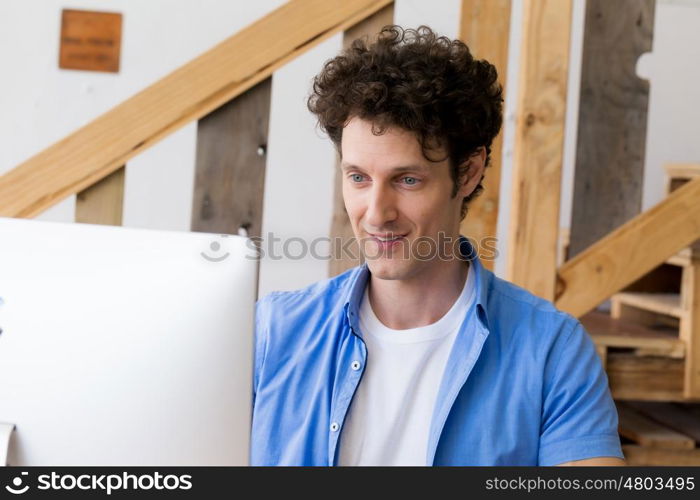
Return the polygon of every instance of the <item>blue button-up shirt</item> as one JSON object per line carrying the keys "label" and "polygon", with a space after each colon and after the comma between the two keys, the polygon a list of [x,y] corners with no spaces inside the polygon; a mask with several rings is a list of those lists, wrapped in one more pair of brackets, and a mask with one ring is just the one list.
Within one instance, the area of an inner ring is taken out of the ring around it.
{"label": "blue button-up shirt", "polygon": [[[430,426],[426,465],[553,465],[569,461],[602,456],[623,457],[617,431],[618,415],[609,391],[607,377],[589,335],[576,318],[555,308],[552,303],[500,278],[484,268],[469,241],[461,235],[460,251],[471,263],[470,272],[475,272],[475,297],[454,340],[437,396]],[[256,310],[253,410],[250,465],[337,465],[339,440],[348,409],[370,356],[363,341],[358,319],[360,305],[370,272],[366,263],[338,275],[292,292],[273,292],[257,301]]]}

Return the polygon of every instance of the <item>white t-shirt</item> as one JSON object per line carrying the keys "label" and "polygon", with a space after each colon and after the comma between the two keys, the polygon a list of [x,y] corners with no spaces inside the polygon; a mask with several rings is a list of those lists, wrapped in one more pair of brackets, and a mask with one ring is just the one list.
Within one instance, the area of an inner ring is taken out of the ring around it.
{"label": "white t-shirt", "polygon": [[402,330],[390,329],[380,322],[372,310],[366,287],[359,313],[361,335],[367,347],[367,364],[359,386],[356,391],[341,431],[338,465],[426,465],[427,446],[431,421],[437,394],[448,357],[456,335],[474,298],[474,280],[471,265],[463,290],[449,311],[438,321],[426,326]]}

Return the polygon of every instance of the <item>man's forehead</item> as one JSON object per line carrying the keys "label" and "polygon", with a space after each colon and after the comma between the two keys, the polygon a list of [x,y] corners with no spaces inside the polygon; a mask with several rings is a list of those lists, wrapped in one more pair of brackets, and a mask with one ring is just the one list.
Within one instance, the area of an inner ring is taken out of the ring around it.
{"label": "man's forehead", "polygon": [[[418,168],[430,170],[432,165],[441,163],[445,160],[446,152],[444,144],[434,138],[423,139],[426,143],[422,145],[415,133],[394,125],[384,125],[382,131],[373,132],[372,127],[376,122],[355,116],[343,128],[339,149],[340,157],[342,161],[341,166],[354,166],[360,169],[368,168],[375,164],[383,170],[395,170],[400,171]],[[425,153],[431,158],[432,163],[425,159]]]}

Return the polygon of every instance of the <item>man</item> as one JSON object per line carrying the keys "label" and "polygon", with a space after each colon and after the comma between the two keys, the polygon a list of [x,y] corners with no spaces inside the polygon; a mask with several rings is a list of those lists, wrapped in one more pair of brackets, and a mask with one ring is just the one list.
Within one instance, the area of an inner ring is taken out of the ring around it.
{"label": "man", "polygon": [[264,465],[624,465],[617,428],[617,416],[605,373],[589,337],[576,319],[521,288],[500,279],[483,267],[472,244],[458,232],[469,201],[480,192],[492,141],[502,125],[502,91],[492,64],[474,60],[465,44],[437,36],[427,27],[405,31],[394,25],[383,29],[376,43],[368,46],[361,40],[329,62],[315,79],[309,106],[340,152],[344,204],[366,262],[340,275],[292,292],[273,292],[258,301],[256,313],[256,345],[251,464]]}

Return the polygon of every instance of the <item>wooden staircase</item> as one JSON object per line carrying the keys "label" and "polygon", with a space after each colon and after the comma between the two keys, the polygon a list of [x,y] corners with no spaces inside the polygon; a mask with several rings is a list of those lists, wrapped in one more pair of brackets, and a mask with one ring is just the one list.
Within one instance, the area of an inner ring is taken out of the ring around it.
{"label": "wooden staircase", "polygon": [[[581,317],[581,321],[591,335],[607,370],[613,396],[619,400],[667,401],[700,401],[700,328],[700,244],[696,242],[672,256],[654,270],[611,297],[610,315],[595,310]],[[700,165],[667,165],[667,195],[693,178],[700,177]]]}
{"label": "wooden staircase", "polygon": [[[700,465],[700,403],[700,381],[700,244],[696,242],[669,258],[654,270],[610,298],[610,313],[595,310],[579,318],[591,336],[607,372],[612,394],[618,406],[619,428],[625,454],[630,465],[659,465],[671,463],[681,465]],[[670,165],[666,167],[667,176],[666,195],[692,179],[700,176],[700,165]]]}

